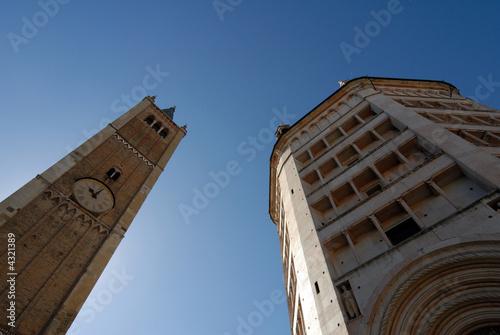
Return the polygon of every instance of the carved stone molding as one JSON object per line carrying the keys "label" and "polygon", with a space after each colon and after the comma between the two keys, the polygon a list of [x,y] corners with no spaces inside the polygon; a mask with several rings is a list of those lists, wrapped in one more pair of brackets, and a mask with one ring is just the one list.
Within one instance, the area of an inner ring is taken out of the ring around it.
{"label": "carved stone molding", "polygon": [[[440,251],[435,260],[421,267],[413,265],[411,273],[406,280],[400,277],[389,284],[386,299],[379,298],[378,307],[372,315],[373,326],[370,334],[399,334],[412,335],[442,333],[443,329],[455,329],[459,320],[464,319],[468,321],[460,325],[460,332],[468,330],[475,324],[479,322],[500,322],[500,316],[492,319],[489,315],[478,315],[468,306],[484,304],[491,306],[497,302],[500,311],[500,246],[487,243],[480,246],[469,246],[447,252]],[[377,316],[383,313],[379,326],[376,325]],[[405,269],[400,272],[404,276]]]}
{"label": "carved stone molding", "polygon": [[149,166],[153,168],[155,167],[155,164],[154,164],[150,161],[143,155],[134,147],[123,138],[119,135],[116,133],[114,133],[113,136],[115,137],[129,149],[139,158],[143,161],[147,163],[148,165]]}

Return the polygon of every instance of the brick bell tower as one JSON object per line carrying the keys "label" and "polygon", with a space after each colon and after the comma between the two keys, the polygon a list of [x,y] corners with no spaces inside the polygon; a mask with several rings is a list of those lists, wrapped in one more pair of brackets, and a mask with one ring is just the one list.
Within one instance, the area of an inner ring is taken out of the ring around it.
{"label": "brick bell tower", "polygon": [[2,270],[0,277],[0,333],[25,335],[38,334],[65,334],[100,276],[148,194],[162,172],[177,146],[186,133],[186,126],[179,127],[172,120],[175,107],[161,110],[154,103],[154,97],[146,97],[138,104],[40,175],[36,177],[6,199],[0,203],[0,262]]}

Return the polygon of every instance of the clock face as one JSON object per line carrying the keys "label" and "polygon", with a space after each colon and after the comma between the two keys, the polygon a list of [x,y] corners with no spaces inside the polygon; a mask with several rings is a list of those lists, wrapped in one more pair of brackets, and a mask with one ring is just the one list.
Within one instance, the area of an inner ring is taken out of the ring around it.
{"label": "clock face", "polygon": [[112,209],[114,205],[114,197],[112,193],[106,185],[96,180],[88,178],[84,178],[75,182],[73,189],[73,195],[78,203],[87,210],[96,213],[104,213]]}

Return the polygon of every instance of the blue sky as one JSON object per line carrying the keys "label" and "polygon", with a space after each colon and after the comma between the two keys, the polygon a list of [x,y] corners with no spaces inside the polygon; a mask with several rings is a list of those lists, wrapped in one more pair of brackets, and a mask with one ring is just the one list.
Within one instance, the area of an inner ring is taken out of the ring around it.
{"label": "blue sky", "polygon": [[[292,124],[340,87],[337,81],[366,75],[385,77],[444,80],[458,87],[464,96],[474,96],[483,103],[500,109],[500,42],[500,2],[408,0],[394,1],[264,1],[260,0],[122,1],[45,0],[1,3],[0,82],[0,157],[0,198],[4,198],[61,158],[145,95],[157,95],[156,104],[163,109],[176,104],[175,122],[188,125],[188,134],[181,143],[73,325],[69,334],[216,334],[290,334],[288,315],[283,299],[284,285],[276,228],[268,216],[269,157],[274,140],[270,135],[278,118]],[[196,200],[198,213],[184,216],[180,208],[193,207]],[[232,172],[214,189],[214,176]],[[204,201],[195,198],[198,193],[211,195]]]}

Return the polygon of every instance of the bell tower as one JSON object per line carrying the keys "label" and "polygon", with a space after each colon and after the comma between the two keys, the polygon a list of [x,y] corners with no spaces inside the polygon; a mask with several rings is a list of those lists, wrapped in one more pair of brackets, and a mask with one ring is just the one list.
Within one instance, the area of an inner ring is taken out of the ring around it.
{"label": "bell tower", "polygon": [[154,103],[154,97],[146,97],[142,101],[40,175],[36,177],[6,199],[0,203],[0,261],[2,271],[0,277],[0,331],[9,334],[65,334],[100,276],[148,194],[162,172],[177,146],[186,133],[186,126],[180,127],[173,122],[174,107],[161,110]]}

